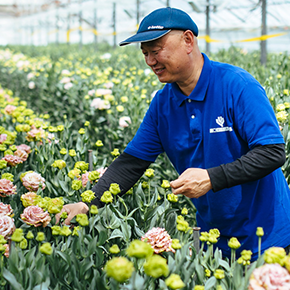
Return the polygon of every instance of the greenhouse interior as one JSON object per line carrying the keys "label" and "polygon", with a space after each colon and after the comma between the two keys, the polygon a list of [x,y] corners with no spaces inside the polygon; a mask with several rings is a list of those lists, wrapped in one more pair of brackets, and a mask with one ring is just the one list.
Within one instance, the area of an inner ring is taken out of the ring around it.
{"label": "greenhouse interior", "polygon": [[290,290],[290,4],[290,0],[26,0],[0,0],[0,290]]}

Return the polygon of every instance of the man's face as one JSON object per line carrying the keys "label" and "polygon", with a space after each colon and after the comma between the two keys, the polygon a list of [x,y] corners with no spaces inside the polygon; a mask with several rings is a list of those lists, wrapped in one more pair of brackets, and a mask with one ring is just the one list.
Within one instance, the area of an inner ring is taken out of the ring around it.
{"label": "man's face", "polygon": [[183,31],[173,30],[161,38],[154,41],[141,43],[141,49],[144,56],[146,64],[150,67],[157,76],[160,82],[165,83],[169,83],[183,81],[186,74],[186,69],[187,67],[186,62],[188,61],[187,54],[185,48],[185,44],[183,38]]}

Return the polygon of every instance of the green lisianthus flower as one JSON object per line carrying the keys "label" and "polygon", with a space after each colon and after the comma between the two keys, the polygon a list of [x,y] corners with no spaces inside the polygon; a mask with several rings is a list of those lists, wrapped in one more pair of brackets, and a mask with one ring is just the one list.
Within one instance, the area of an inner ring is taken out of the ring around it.
{"label": "green lisianthus flower", "polygon": [[72,232],[69,227],[70,226],[64,226],[61,228],[60,235],[68,237],[66,236],[68,236],[72,234]]}
{"label": "green lisianthus flower", "polygon": [[153,255],[154,250],[151,246],[151,245],[143,241],[139,240],[133,240],[129,245],[126,251],[128,256],[131,257],[135,257],[139,259],[147,258],[148,257]]}
{"label": "green lisianthus flower", "polygon": [[24,250],[27,248],[28,244],[27,239],[23,238],[19,244],[19,247]]}
{"label": "green lisianthus flower", "polygon": [[80,169],[72,169],[74,170],[70,170],[68,173],[68,175],[71,179],[78,178],[80,177],[81,171]]}
{"label": "green lisianthus flower", "polygon": [[165,283],[169,288],[174,289],[180,289],[185,287],[185,283],[181,280],[180,276],[176,274],[171,274],[165,281]]}
{"label": "green lisianthus flower", "polygon": [[71,186],[73,190],[78,190],[82,188],[82,181],[80,180],[73,180],[72,182],[72,186]]}
{"label": "green lisianthus flower", "polygon": [[85,214],[77,214],[76,217],[76,221],[82,226],[88,226],[89,224],[88,216]]}
{"label": "green lisianthus flower", "polygon": [[236,249],[240,248],[241,245],[237,238],[233,237],[229,240],[228,245],[231,249],[238,250]]}
{"label": "green lisianthus flower", "polygon": [[77,163],[76,161],[74,168],[80,169],[81,171],[86,172],[88,170],[89,164],[83,161],[78,161]]}
{"label": "green lisianthus flower", "polygon": [[14,180],[14,175],[10,173],[4,173],[1,175],[1,179],[5,179],[10,181],[13,182]]}
{"label": "green lisianthus flower", "polygon": [[20,228],[16,228],[11,237],[11,240],[15,242],[20,243],[24,237],[23,231],[24,230]]}
{"label": "green lisianthus flower", "polygon": [[62,148],[59,152],[61,153],[59,154],[66,155],[67,154],[67,150],[64,148]]}
{"label": "green lisianthus flower", "polygon": [[110,277],[117,281],[117,282],[122,283],[129,279],[132,275],[135,269],[134,268],[133,263],[124,257],[115,257],[107,262],[104,268],[105,271],[108,277]]}
{"label": "green lisianthus flower", "polygon": [[178,202],[178,196],[172,193],[171,193],[167,195],[167,198],[170,202],[174,203]]}
{"label": "green lisianthus flower", "polygon": [[155,177],[154,176],[154,169],[148,168],[150,169],[146,169],[145,174],[144,172],[145,176],[147,176],[149,178]]}
{"label": "green lisianthus flower", "polygon": [[61,227],[59,226],[53,226],[51,227],[52,233],[52,235],[57,236],[61,234]]}
{"label": "green lisianthus flower", "polygon": [[91,171],[90,173],[89,171],[88,178],[90,181],[94,181],[98,179],[99,179],[100,173],[97,171]]}
{"label": "green lisianthus flower", "polygon": [[86,134],[85,133],[85,129],[84,128],[80,128],[78,132],[80,135]]}
{"label": "green lisianthus flower", "polygon": [[44,243],[41,245],[39,249],[41,253],[45,254],[46,255],[51,255],[53,251],[51,244],[49,242],[45,242],[47,243]]}
{"label": "green lisianthus flower", "polygon": [[88,190],[86,191],[85,191],[81,194],[82,200],[85,204],[86,202],[89,203],[95,198],[95,194],[92,190]]}
{"label": "green lisianthus flower", "polygon": [[66,167],[66,162],[63,160],[55,160],[53,164],[50,166],[57,168],[62,169]]}
{"label": "green lisianthus flower", "polygon": [[34,238],[34,233],[33,235],[32,231],[28,231],[27,236],[26,234],[26,239],[30,240]]}
{"label": "green lisianthus flower", "polygon": [[0,244],[2,245],[7,243],[7,241],[2,234],[1,236],[0,234]]}
{"label": "green lisianthus flower", "polygon": [[103,142],[100,140],[96,140],[98,141],[94,144],[98,147],[102,147],[103,146]]}
{"label": "green lisianthus flower", "polygon": [[170,187],[170,182],[167,180],[162,180],[162,182],[161,187],[165,189],[171,188]]}
{"label": "green lisianthus flower", "polygon": [[47,210],[50,214],[55,214],[59,213],[62,209],[64,204],[63,198],[61,197],[59,198],[55,198],[51,199],[48,201]]}
{"label": "green lisianthus flower", "polygon": [[38,232],[36,237],[36,241],[41,242],[45,240],[45,233],[43,232]]}
{"label": "green lisianthus flower", "polygon": [[72,157],[75,157],[77,155],[75,150],[74,149],[70,149],[69,151],[69,155]]}
{"label": "green lisianthus flower", "polygon": [[172,242],[171,247],[176,250],[181,248],[182,247],[180,243],[179,239],[172,239]]}
{"label": "green lisianthus flower", "polygon": [[110,186],[109,191],[114,195],[116,195],[121,192],[119,185],[120,184],[114,183],[110,184]]}
{"label": "green lisianthus flower", "polygon": [[271,264],[277,263],[281,265],[282,266],[284,266],[284,260],[286,256],[286,253],[284,248],[280,247],[272,247],[268,249],[264,252],[264,259],[266,263]]}
{"label": "green lisianthus flower", "polygon": [[159,277],[163,276],[167,277],[169,273],[169,270],[166,259],[158,255],[153,255],[147,259],[143,266],[145,274],[148,276],[155,278],[159,278]]}
{"label": "green lisianthus flower", "polygon": [[80,226],[76,226],[73,228],[73,232],[72,235],[75,236],[79,236],[79,231],[83,228]]}
{"label": "green lisianthus flower", "polygon": [[111,203],[113,201],[113,197],[110,191],[105,191],[102,196],[101,199],[102,202],[107,203]]}
{"label": "green lisianthus flower", "polygon": [[115,244],[111,246],[109,250],[110,253],[113,254],[118,254],[120,251],[119,246],[116,244]]}
{"label": "green lisianthus flower", "polygon": [[98,207],[95,205],[91,205],[90,209],[90,213],[95,215],[98,214]]}

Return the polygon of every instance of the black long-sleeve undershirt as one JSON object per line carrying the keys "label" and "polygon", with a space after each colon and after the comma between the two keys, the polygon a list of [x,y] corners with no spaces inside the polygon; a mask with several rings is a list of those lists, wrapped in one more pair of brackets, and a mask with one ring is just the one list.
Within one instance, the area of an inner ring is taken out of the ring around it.
{"label": "black long-sleeve undershirt", "polygon": [[[283,165],[286,159],[285,154],[284,144],[274,144],[270,145],[258,146],[254,148],[247,153],[231,163],[223,164],[217,167],[207,169],[211,182],[214,193],[219,190],[248,182],[257,180],[262,178]],[[146,161],[123,152],[108,168],[98,182],[92,189],[95,193],[96,198],[91,202],[99,207],[103,205],[100,199],[104,191],[108,190],[111,183],[115,183],[119,184],[121,191],[120,195],[126,193],[140,178],[151,163],[150,161]]]}

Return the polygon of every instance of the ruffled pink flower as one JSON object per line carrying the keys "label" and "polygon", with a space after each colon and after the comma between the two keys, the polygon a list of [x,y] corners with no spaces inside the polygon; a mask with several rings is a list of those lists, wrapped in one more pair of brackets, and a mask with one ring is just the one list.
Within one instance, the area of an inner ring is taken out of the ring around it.
{"label": "ruffled pink flower", "polygon": [[124,116],[120,118],[119,121],[119,126],[123,128],[128,127],[131,123],[131,118],[128,116]]}
{"label": "ruffled pink flower", "polygon": [[39,196],[34,192],[28,192],[22,195],[21,196],[21,200],[24,207],[27,207],[35,204],[36,198]]}
{"label": "ruffled pink flower", "polygon": [[46,137],[45,135],[45,131],[41,128],[37,128],[33,125],[32,124],[31,129],[28,133],[27,131],[27,135],[26,138],[29,142],[34,141],[41,141],[41,139]]}
{"label": "ruffled pink flower", "polygon": [[19,149],[18,149],[14,152],[14,156],[16,156],[22,159],[22,161],[26,161],[28,157],[28,153],[26,151]]}
{"label": "ruffled pink flower", "polygon": [[0,216],[0,235],[1,235],[5,238],[7,238],[13,234],[15,227],[13,218],[10,217],[6,215],[2,216]]}
{"label": "ruffled pink flower", "polygon": [[4,109],[4,110],[7,114],[11,115],[16,108],[16,106],[11,105],[7,105]]}
{"label": "ruffled pink flower", "polygon": [[23,212],[20,216],[23,221],[27,224],[37,227],[41,226],[45,227],[50,223],[51,219],[51,218],[48,212],[43,210],[41,207],[32,205],[25,208]]}
{"label": "ruffled pink flower", "polygon": [[16,146],[16,148],[24,151],[28,154],[32,153],[31,152],[31,147],[25,144],[21,144],[21,145]]}
{"label": "ruffled pink flower", "polygon": [[20,157],[12,155],[7,155],[5,156],[1,159],[6,161],[8,166],[14,167],[19,164],[22,163],[23,163],[23,161]]}
{"label": "ruffled pink flower", "polygon": [[145,241],[151,245],[154,250],[155,253],[157,254],[161,253],[165,251],[168,252],[168,251],[175,252],[175,250],[171,247],[172,241],[171,237],[170,236],[164,228],[156,228],[154,227],[145,234],[140,240]]}
{"label": "ruffled pink flower", "polygon": [[4,244],[3,246],[6,248],[4,254],[5,257],[9,258],[10,249],[9,244]]}
{"label": "ruffled pink flower", "polygon": [[3,215],[11,216],[13,214],[13,210],[10,204],[5,204],[2,202],[0,202],[0,216],[5,216]]}
{"label": "ruffled pink flower", "polygon": [[45,183],[45,179],[39,174],[35,172],[29,172],[25,174],[25,175],[22,179],[23,186],[28,190],[31,191],[37,192],[37,191],[41,186],[42,190],[46,187]]}
{"label": "ruffled pink flower", "polygon": [[12,185],[14,184],[9,180],[5,179],[0,179],[0,196],[3,197],[9,196],[15,194],[16,194],[16,185]]}
{"label": "ruffled pink flower", "polygon": [[88,176],[90,172],[85,172],[87,173],[82,174],[82,186],[85,187],[86,187],[88,180],[89,182]]}
{"label": "ruffled pink flower", "polygon": [[255,269],[252,274],[250,278],[249,285],[248,289],[251,290],[289,290],[290,288],[290,275],[287,270],[280,265],[278,264],[266,264],[256,269]]}
{"label": "ruffled pink flower", "polygon": [[103,89],[99,88],[101,89],[97,89],[95,93],[97,96],[106,95],[111,95],[112,94],[112,90],[110,89]]}
{"label": "ruffled pink flower", "polygon": [[103,168],[105,167],[102,167],[96,170],[97,171],[98,171],[100,175],[99,174],[99,178],[101,178],[107,169],[107,167]]}
{"label": "ruffled pink flower", "polygon": [[110,106],[110,102],[106,100],[104,100],[100,98],[94,98],[91,103],[90,106],[96,109],[102,110],[107,109],[108,109],[112,106]]}
{"label": "ruffled pink flower", "polygon": [[0,134],[0,144],[1,144],[6,141],[7,137],[7,134]]}

